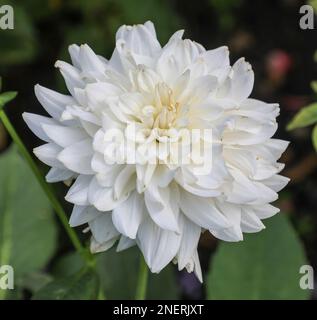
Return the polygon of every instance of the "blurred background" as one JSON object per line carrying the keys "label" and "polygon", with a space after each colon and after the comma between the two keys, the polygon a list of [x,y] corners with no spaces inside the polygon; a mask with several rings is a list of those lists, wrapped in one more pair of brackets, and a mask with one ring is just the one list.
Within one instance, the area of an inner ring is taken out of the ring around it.
{"label": "blurred background", "polygon": [[[15,30],[0,30],[0,75],[3,81],[2,91],[11,90],[18,91],[18,96],[7,108],[8,115],[29,150],[40,144],[22,121],[21,113],[25,111],[45,114],[35,97],[33,87],[37,83],[58,91],[66,91],[62,78],[54,67],[56,59],[69,61],[67,46],[73,43],[88,43],[95,52],[109,58],[114,47],[115,32],[120,25],[140,23],[150,20],[154,22],[159,40],[164,44],[172,33],[179,29],[185,29],[185,36],[202,44],[209,49],[224,45],[229,45],[232,63],[243,55],[251,63],[255,72],[255,88],[251,96],[265,101],[280,103],[279,127],[276,137],[292,141],[282,160],[286,165],[283,174],[291,178],[290,184],[281,193],[278,205],[296,231],[294,237],[300,241],[307,262],[317,269],[317,169],[317,156],[312,144],[310,127],[287,132],[285,128],[296,112],[316,99],[310,86],[311,81],[317,79],[316,57],[317,43],[317,18],[315,14],[315,29],[301,30],[299,26],[299,9],[306,1],[294,0],[146,0],[11,0],[0,1],[0,5],[9,3],[14,8]],[[39,255],[40,262],[26,270],[23,266],[18,272],[18,288],[9,297],[19,299],[29,299],[33,292],[53,279],[77,269],[81,262],[72,252],[72,247],[55,216],[46,216],[46,231],[36,235],[40,227],[26,225],[20,229],[21,242],[25,233],[35,234],[30,245],[25,247],[20,254],[27,261]],[[184,272],[178,273],[172,266],[158,276],[151,276],[149,298],[171,298],[194,299],[211,297],[205,284],[201,286],[193,276]],[[112,251],[100,256],[98,264],[103,285],[107,290],[114,283],[122,283],[121,275],[137,270],[137,252],[132,249],[127,253],[115,255]],[[201,238],[199,251],[203,269],[206,273],[212,268],[214,256],[218,249],[218,241],[206,234]],[[130,293],[135,283],[133,278],[122,285],[125,289],[115,289],[109,298],[131,298]],[[4,154],[11,142],[0,122],[0,152]],[[238,298],[250,298],[244,291],[246,278],[238,287]],[[62,202],[66,189],[62,183],[54,186]],[[230,296],[230,285],[219,298],[237,298],[234,294]],[[120,276],[114,266],[120,259],[124,268]],[[16,223],[31,216],[26,206],[23,214]],[[19,181],[25,189],[29,188],[30,180],[26,178]],[[281,255],[293,250],[292,242],[285,246]],[[279,267],[279,257],[275,255],[272,272]],[[275,298],[298,298],[297,294],[286,296],[282,294]],[[304,298],[317,298],[311,290]],[[276,297],[260,292],[259,298]],[[276,233],[283,232],[288,233],[289,229],[276,229]],[[44,174],[48,169],[38,163]],[[234,265],[234,254],[228,264]],[[72,209],[63,202],[68,213]],[[37,242],[44,242],[41,248]],[[284,269],[289,265],[284,261]],[[40,213],[39,218],[44,223]],[[162,281],[165,285],[162,291]]]}

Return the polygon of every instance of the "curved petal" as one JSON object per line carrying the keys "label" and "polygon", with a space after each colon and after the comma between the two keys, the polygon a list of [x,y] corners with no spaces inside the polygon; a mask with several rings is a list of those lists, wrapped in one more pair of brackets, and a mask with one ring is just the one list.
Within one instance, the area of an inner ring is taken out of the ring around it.
{"label": "curved petal", "polygon": [[235,101],[240,102],[248,98],[252,91],[254,82],[254,74],[251,65],[247,62],[246,62],[244,58],[240,58],[233,66],[232,69],[233,75],[232,75],[230,92],[228,97]]}
{"label": "curved petal", "polygon": [[57,120],[61,118],[62,113],[67,105],[71,105],[75,103],[75,100],[70,96],[61,94],[47,88],[43,87],[38,84],[34,87],[36,97],[43,107],[51,116]]}
{"label": "curved petal", "polygon": [[89,186],[88,193],[88,198],[89,202],[93,205],[99,210],[105,212],[103,211],[108,211],[112,210],[119,204],[127,199],[128,195],[125,196],[120,199],[115,200],[114,197],[113,192],[113,188],[103,187],[99,184],[96,178],[93,178]]}
{"label": "curved petal", "polygon": [[230,227],[230,223],[226,217],[218,210],[210,198],[204,198],[195,196],[191,194],[184,190],[180,192],[181,196],[180,203],[180,208],[189,219],[201,227],[205,229],[210,229],[215,230],[222,229]]}
{"label": "curved petal", "polygon": [[57,159],[59,154],[62,150],[62,148],[54,143],[48,143],[43,145],[42,145],[33,149],[34,154],[44,163],[52,167],[60,168],[61,169],[65,169],[65,166]]}
{"label": "curved petal", "polygon": [[86,139],[89,138],[89,137],[85,131],[81,128],[75,127],[70,127],[58,125],[50,124],[42,124],[42,126],[43,130],[48,137],[54,142],[58,145],[64,148],[81,141]]}
{"label": "curved petal", "polygon": [[94,238],[97,242],[102,243],[108,242],[108,241],[118,237],[119,233],[114,226],[112,222],[111,212],[105,212],[97,215],[97,217],[93,220],[89,222],[89,226],[91,230],[92,234]]}
{"label": "curved petal", "polygon": [[74,205],[71,216],[69,222],[69,223],[71,227],[75,227],[89,222],[97,218],[98,214],[102,214],[93,207],[89,206],[82,206]]}
{"label": "curved petal", "polygon": [[130,239],[135,239],[139,226],[142,221],[144,217],[144,198],[135,191],[134,191],[127,200],[118,205],[112,212],[112,220],[114,225],[118,231],[127,237],[132,238]]}
{"label": "curved petal", "polygon": [[92,174],[94,173],[91,167],[91,161],[93,153],[92,146],[92,139],[87,139],[82,141],[78,142],[67,147],[62,151],[58,154],[58,160],[62,162],[67,169],[71,170],[80,174]]}
{"label": "curved petal", "polygon": [[119,252],[123,251],[135,245],[137,245],[136,244],[135,240],[129,238],[124,236],[121,236],[119,242],[117,246],[116,251]]}
{"label": "curved petal", "polygon": [[83,206],[89,204],[88,197],[88,191],[89,185],[93,177],[88,175],[79,175],[71,187],[68,191],[65,197],[65,199],[69,202],[74,203],[74,204]]}
{"label": "curved petal", "polygon": [[51,168],[45,177],[47,182],[51,183],[68,180],[74,176],[74,172],[71,171],[67,169],[53,168],[55,167]]}
{"label": "curved petal", "polygon": [[54,125],[58,124],[58,122],[51,118],[46,117],[39,115],[31,113],[23,112],[22,116],[24,120],[33,133],[42,140],[43,140],[47,142],[51,142],[51,140],[45,132],[42,127],[43,124]]}
{"label": "curved petal", "polygon": [[193,255],[197,248],[201,232],[201,227],[187,219],[182,213],[179,218],[182,220],[182,233],[181,231],[182,237],[180,247],[177,256],[179,270],[182,270],[186,265]]}
{"label": "curved petal", "polygon": [[160,228],[149,218],[146,218],[141,224],[138,231],[137,236],[137,243],[141,250],[147,263],[150,268],[152,272],[157,273],[161,271],[176,255],[180,245],[181,236],[171,231],[164,230]]}
{"label": "curved petal", "polygon": [[[179,227],[178,220],[179,208],[177,203],[177,199],[174,198],[175,196],[170,188],[170,187],[165,188],[161,188],[151,185],[144,191],[144,198],[147,210],[148,210],[149,214],[155,223],[160,227],[164,229],[176,232],[180,232]],[[171,206],[171,201],[175,201],[176,206]]]}
{"label": "curved petal", "polygon": [[150,56],[154,56],[161,50],[161,46],[157,39],[154,26],[152,22],[148,21],[143,25],[141,24],[133,26],[128,26],[124,25],[119,28],[116,34],[116,41],[123,40],[128,50],[129,50],[133,53],[141,55]]}
{"label": "curved petal", "polygon": [[93,237],[91,237],[90,247],[90,251],[93,253],[97,253],[106,251],[112,247],[116,241],[117,241],[118,237],[115,237],[105,242],[99,243],[101,242],[95,241],[97,240]]}

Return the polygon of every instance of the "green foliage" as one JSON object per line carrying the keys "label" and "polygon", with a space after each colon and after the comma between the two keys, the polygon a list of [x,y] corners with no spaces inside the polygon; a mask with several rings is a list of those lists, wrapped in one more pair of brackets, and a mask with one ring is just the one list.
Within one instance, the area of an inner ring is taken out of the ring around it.
{"label": "green foliage", "polygon": [[[152,20],[156,25],[158,36],[164,43],[169,37],[180,26],[180,18],[173,11],[168,0],[159,1],[153,0],[78,0],[60,1],[38,0],[8,0],[3,3],[14,6],[15,23],[14,30],[0,30],[0,66],[6,68],[13,65],[29,63],[34,61],[44,48],[40,38],[40,28],[43,22],[46,29],[51,21],[51,27],[54,31],[52,38],[57,39],[61,36],[61,54],[55,59],[67,57],[67,47],[73,43],[88,43],[97,53],[109,56],[113,50],[115,42],[114,35],[118,27],[123,24],[130,24],[143,23],[147,20]],[[73,16],[68,16],[71,11]]]}
{"label": "green foliage", "polygon": [[40,271],[38,271],[28,274],[24,277],[21,280],[18,284],[18,286],[29,291],[29,292],[33,293],[40,290],[43,287],[49,283],[53,280],[52,276],[44,272]]}
{"label": "green foliage", "polygon": [[[12,148],[0,157],[0,265],[11,264],[14,269],[16,282],[19,283],[27,275],[44,267],[51,257],[55,250],[56,240],[56,230],[50,205],[46,197],[26,164],[20,157],[15,149]],[[7,291],[0,291],[0,296],[4,297]]]}
{"label": "green foliage", "polygon": [[207,294],[209,299],[307,299],[309,292],[300,288],[299,285],[300,276],[299,272],[300,266],[306,264],[306,260],[302,246],[296,234],[285,215],[279,214],[266,222],[267,229],[259,233],[246,235],[244,241],[239,243],[231,243],[221,242],[217,252],[212,261],[212,267],[207,279]]}
{"label": "green foliage", "polygon": [[[101,278],[103,288],[104,288],[108,298],[113,299],[133,299],[135,295],[135,291],[139,267],[140,254],[138,249],[134,247],[119,253],[112,249],[104,253],[98,255],[97,263],[98,272]],[[163,270],[158,274],[149,273],[149,276],[146,299],[178,299],[178,294],[174,274],[171,265]]]}
{"label": "green foliage", "polygon": [[29,15],[29,11],[33,10],[28,10],[20,5],[21,1],[12,1],[5,1],[5,5],[6,4],[13,6],[14,10],[14,30],[4,30],[0,29],[0,65],[11,65],[24,63],[29,62],[36,56],[37,47],[36,36],[34,26],[32,20]]}
{"label": "green foliage", "polygon": [[114,41],[113,36],[118,28],[123,24],[134,24],[143,23],[148,20],[150,20],[154,22],[157,29],[159,30],[158,35],[162,41],[167,41],[172,31],[179,26],[180,18],[171,9],[169,1],[165,0],[160,1],[154,0],[106,0],[92,0],[88,2],[84,0],[70,0],[67,6],[79,11],[83,15],[85,23],[85,27],[90,26],[100,27],[95,29],[95,31],[108,36],[108,41],[100,41],[103,43],[107,43],[113,47]]}
{"label": "green foliage", "polygon": [[313,10],[316,10],[317,12],[317,0],[311,0],[307,3],[310,5],[315,9]]}
{"label": "green foliage", "polygon": [[317,93],[317,81],[312,81],[311,86],[314,92]]}
{"label": "green foliage", "polygon": [[16,97],[17,93],[18,92],[9,91],[11,92],[5,92],[0,94],[0,111],[4,106],[4,105],[12,100]]}
{"label": "green foliage", "polygon": [[317,153],[317,123],[314,127],[312,134],[312,137],[313,145]]}
{"label": "green foliage", "polygon": [[[11,92],[9,92],[0,93],[0,110],[5,106],[5,104],[9,102],[15,98],[17,94],[17,92],[9,91]],[[1,92],[2,88],[2,79],[0,76],[0,92]]]}
{"label": "green foliage", "polygon": [[301,109],[298,113],[288,125],[286,129],[291,130],[298,128],[305,127],[309,125],[314,124],[317,120],[317,103],[313,103],[313,104]]}
{"label": "green foliage", "polygon": [[244,0],[209,0],[210,4],[215,11],[216,11],[217,15],[216,14],[220,28],[224,31],[227,31],[233,28],[235,24],[235,13],[234,11],[242,5]]}
{"label": "green foliage", "polygon": [[[133,299],[135,295],[139,265],[140,255],[138,248],[131,248],[122,252],[118,253],[113,249],[97,255],[97,273],[100,279],[102,287],[107,299]],[[168,266],[159,274],[150,274],[147,290],[147,299],[178,299],[178,290],[176,285],[176,281],[172,266]],[[79,271],[83,267],[84,263],[80,256],[76,253],[70,253],[61,258],[53,267],[53,275],[57,278],[75,273]]]}
{"label": "green foliage", "polygon": [[[299,111],[288,125],[286,130],[291,130],[308,126],[317,123],[317,102],[315,102],[303,108]],[[317,131],[316,127],[317,125],[315,125],[315,126],[312,133],[312,137],[313,145],[316,151],[317,151]],[[315,94],[316,92],[317,94],[317,81],[312,81],[311,86]],[[314,59],[317,63],[317,52],[316,50]],[[316,5],[317,1],[314,1],[315,5]]]}
{"label": "green foliage", "polygon": [[97,299],[99,287],[98,277],[94,271],[89,268],[84,268],[79,271],[73,275],[52,281],[42,288],[34,295],[33,299],[36,300],[93,300]]}

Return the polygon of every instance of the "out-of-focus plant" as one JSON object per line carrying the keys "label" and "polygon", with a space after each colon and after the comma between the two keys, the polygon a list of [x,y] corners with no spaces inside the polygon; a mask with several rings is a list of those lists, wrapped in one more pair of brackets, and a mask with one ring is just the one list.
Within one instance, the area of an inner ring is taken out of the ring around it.
{"label": "out-of-focus plant", "polygon": [[36,56],[37,46],[35,34],[35,30],[30,17],[28,11],[17,2],[10,0],[3,3],[3,1],[0,2],[0,6],[5,3],[5,4],[10,5],[14,8],[14,20],[15,22],[13,30],[4,30],[0,29],[0,53],[0,65],[11,65],[29,62]]}
{"label": "out-of-focus plant", "polygon": [[[8,91],[10,92],[5,92],[0,94],[0,112],[4,105],[12,100],[16,97],[17,93],[13,91]],[[0,76],[0,93],[2,89],[2,79]]]}
{"label": "out-of-focus plant", "polygon": [[89,38],[88,44],[101,54],[105,55],[110,53],[114,45],[113,35],[121,24],[137,24],[147,20],[153,21],[157,27],[161,42],[166,42],[171,32],[178,28],[180,19],[171,9],[169,1],[143,0],[125,1],[127,0],[92,0],[88,2],[84,0],[71,0],[65,4],[63,10],[71,10],[78,15],[78,23],[74,23],[65,25],[65,47],[72,43],[86,43]]}
{"label": "out-of-focus plant", "polygon": [[285,214],[280,214],[267,221],[267,229],[257,234],[250,234],[246,235],[244,241],[239,243],[228,243],[222,242],[219,246],[217,252],[212,260],[212,268],[207,280],[207,295],[209,299],[245,299],[250,300],[261,299],[307,299],[309,295],[309,291],[300,289],[298,282],[299,279],[295,276],[298,273],[301,266],[307,263],[304,251],[301,243],[296,233],[292,227]]}
{"label": "out-of-focus plant", "polygon": [[[304,107],[299,111],[288,125],[287,128],[289,130],[293,130],[299,128],[308,127],[306,126],[314,125],[314,127],[312,133],[312,141],[315,149],[317,152],[317,101],[305,107]],[[315,94],[317,94],[317,81],[312,81],[311,86]],[[315,60],[317,63],[317,52],[315,55]]]}
{"label": "out-of-focus plant", "polygon": [[242,5],[244,0],[209,0],[210,3],[213,9],[216,11],[219,25],[220,27],[223,31],[227,31],[233,28],[235,23],[235,18],[234,11]]}
{"label": "out-of-focus plant", "polygon": [[[57,234],[56,230],[56,226],[53,220],[52,211],[49,202],[44,195],[40,187],[35,181],[25,162],[21,159],[15,147],[11,147],[8,151],[1,155],[0,160],[0,265],[12,265],[14,272],[14,290],[8,290],[0,289],[0,299],[6,298],[19,298],[21,295],[22,287],[26,287],[27,279],[32,278],[32,289],[44,279],[36,276],[42,267],[44,267],[55,251]],[[3,107],[16,96],[17,92],[5,92],[0,94],[0,116],[1,120],[5,116]],[[25,181],[29,181],[26,188]],[[1,90],[1,77],[0,79],[0,92]]]}
{"label": "out-of-focus plant", "polygon": [[309,2],[309,6],[310,5],[315,9],[313,10],[317,10],[317,0],[310,0]]}

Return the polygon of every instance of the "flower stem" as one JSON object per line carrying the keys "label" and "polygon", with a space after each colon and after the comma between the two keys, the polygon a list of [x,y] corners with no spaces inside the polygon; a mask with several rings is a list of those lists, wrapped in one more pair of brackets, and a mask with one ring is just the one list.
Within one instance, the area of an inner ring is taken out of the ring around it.
{"label": "flower stem", "polygon": [[106,300],[106,295],[105,297],[104,291],[102,286],[101,284],[99,288],[97,300]]}
{"label": "flower stem", "polygon": [[136,300],[143,300],[146,298],[146,294],[148,278],[148,268],[146,263],[142,255],[141,254],[139,270],[138,281],[136,291],[136,297],[135,295]]}
{"label": "flower stem", "polygon": [[37,179],[39,183],[49,199],[62,224],[70,239],[74,247],[87,263],[89,265],[94,264],[94,257],[90,253],[81,243],[75,231],[69,225],[67,216],[62,206],[56,197],[51,187],[46,182],[37,166],[35,162],[24,145],[22,141],[5,113],[3,109],[0,112],[0,118],[13,140],[17,146],[19,151],[24,157]]}

